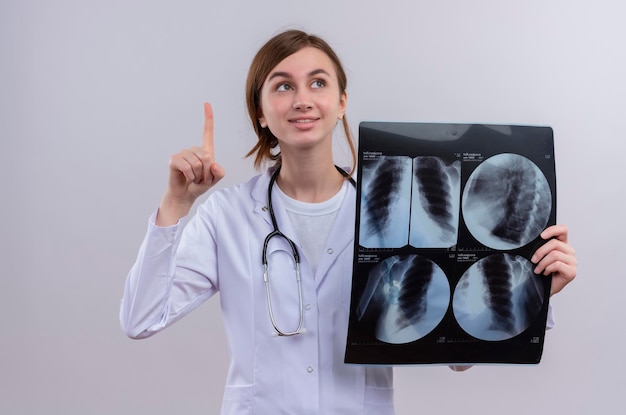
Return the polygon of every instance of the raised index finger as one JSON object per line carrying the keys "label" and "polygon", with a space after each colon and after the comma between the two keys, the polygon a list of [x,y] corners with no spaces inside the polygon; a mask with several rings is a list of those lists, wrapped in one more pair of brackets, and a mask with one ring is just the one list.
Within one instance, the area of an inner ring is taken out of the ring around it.
{"label": "raised index finger", "polygon": [[214,126],[213,111],[211,105],[208,103],[204,103],[204,110],[205,118],[203,132],[203,146],[207,152],[209,152],[213,157],[214,153],[214,143],[213,130]]}

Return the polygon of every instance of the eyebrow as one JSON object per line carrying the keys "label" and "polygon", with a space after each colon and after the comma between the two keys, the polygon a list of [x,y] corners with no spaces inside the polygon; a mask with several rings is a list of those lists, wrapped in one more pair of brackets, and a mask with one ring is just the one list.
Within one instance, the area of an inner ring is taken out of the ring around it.
{"label": "eyebrow", "polygon": [[[277,77],[292,78],[292,77],[291,73],[278,71],[273,73],[268,77],[268,81],[273,79]],[[308,73],[308,76],[311,77],[320,74],[324,74],[328,76],[330,76],[330,75],[326,70],[322,69],[316,69]]]}

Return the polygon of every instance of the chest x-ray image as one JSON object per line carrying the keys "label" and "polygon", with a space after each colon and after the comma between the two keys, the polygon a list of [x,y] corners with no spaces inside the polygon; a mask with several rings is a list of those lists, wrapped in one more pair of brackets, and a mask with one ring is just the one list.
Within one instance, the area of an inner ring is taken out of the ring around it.
{"label": "chest x-ray image", "polygon": [[359,156],[352,293],[345,361],[349,363],[372,364],[448,364],[539,363],[542,355],[551,279],[535,275],[530,258],[541,241],[540,232],[556,222],[556,187],[553,135],[551,127],[503,125],[363,122],[359,130]]}
{"label": "chest x-ray image", "polygon": [[550,216],[552,204],[550,187],[543,173],[532,161],[520,155],[507,153],[492,156],[479,165],[470,176],[463,194],[463,215],[468,228],[474,237],[483,244],[489,247],[502,250],[518,248],[535,239],[545,228]]}
{"label": "chest x-ray image", "polygon": [[464,273],[456,287],[453,299],[453,309],[456,320],[465,331],[476,338],[489,341],[494,341],[510,339],[526,330],[541,310],[545,297],[541,276],[533,274],[533,264],[528,260],[520,256],[502,253],[498,253],[483,258],[477,262]]}
{"label": "chest x-ray image", "polygon": [[429,156],[420,156],[413,159],[413,187],[409,245],[418,248],[446,248],[456,245],[459,219],[460,187],[460,173],[461,164],[460,160],[446,161],[441,157]]}
{"label": "chest x-ray image", "polygon": [[376,321],[375,337],[383,342],[399,344],[412,342],[431,332],[441,321],[448,307],[448,301],[450,297],[450,289],[448,281],[442,270],[433,262],[423,257],[416,255],[397,255],[385,259],[370,271],[366,287],[358,304],[359,319],[363,319],[367,313]]}
{"label": "chest x-ray image", "polygon": [[405,156],[381,156],[362,161],[362,169],[361,216],[359,238],[360,245],[370,248],[400,248],[408,244],[414,247],[450,247],[456,244],[459,215],[460,191],[460,160],[446,161],[440,157],[431,156],[410,158]]}
{"label": "chest x-ray image", "polygon": [[360,241],[361,245],[372,248],[398,248],[406,245],[408,241],[408,227],[410,211],[411,177],[412,167],[410,158],[401,156],[386,156],[363,161],[362,174],[363,185],[361,195],[361,214]]}

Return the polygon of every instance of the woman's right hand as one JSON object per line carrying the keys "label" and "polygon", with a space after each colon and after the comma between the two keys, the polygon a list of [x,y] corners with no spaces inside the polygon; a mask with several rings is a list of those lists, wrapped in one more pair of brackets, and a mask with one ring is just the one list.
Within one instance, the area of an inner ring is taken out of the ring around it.
{"label": "woman's right hand", "polygon": [[219,164],[215,162],[213,128],[214,124],[212,106],[208,103],[204,103],[205,118],[203,132],[203,146],[183,150],[171,157],[169,163],[169,179],[167,188],[160,205],[156,220],[157,226],[168,226],[177,223],[180,218],[187,215],[196,199],[208,190],[224,177],[225,171]]}

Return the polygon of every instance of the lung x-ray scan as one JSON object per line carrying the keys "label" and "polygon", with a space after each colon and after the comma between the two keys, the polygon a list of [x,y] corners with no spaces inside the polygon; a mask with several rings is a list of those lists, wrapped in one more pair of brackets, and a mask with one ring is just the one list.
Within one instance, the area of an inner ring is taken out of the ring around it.
{"label": "lung x-ray scan", "polygon": [[446,124],[363,122],[359,131],[359,157],[352,294],[346,358],[346,363],[387,364],[451,364],[538,363],[542,354],[551,278],[534,274],[530,258],[542,241],[539,235],[547,226],[556,223],[556,183],[554,162],[553,133],[551,127],[471,124]]}

